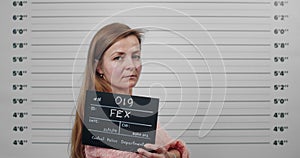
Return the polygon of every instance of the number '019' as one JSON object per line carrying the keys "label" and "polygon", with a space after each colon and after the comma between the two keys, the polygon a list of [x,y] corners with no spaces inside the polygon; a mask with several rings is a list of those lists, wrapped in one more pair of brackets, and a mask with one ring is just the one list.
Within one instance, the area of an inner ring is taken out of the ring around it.
{"label": "number '019'", "polygon": [[115,103],[118,105],[127,106],[132,107],[133,103],[133,99],[131,98],[123,98],[119,96],[118,95],[115,99]]}

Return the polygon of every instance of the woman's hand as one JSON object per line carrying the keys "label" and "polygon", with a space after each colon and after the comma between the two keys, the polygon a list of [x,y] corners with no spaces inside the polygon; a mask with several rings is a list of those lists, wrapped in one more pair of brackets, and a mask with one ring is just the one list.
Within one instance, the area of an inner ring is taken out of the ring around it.
{"label": "woman's hand", "polygon": [[140,148],[137,150],[139,154],[140,154],[148,158],[176,158],[176,154],[174,157],[174,154],[167,151],[164,147],[153,144],[145,144],[144,147],[149,150],[153,150],[157,152],[154,153],[150,152],[144,149]]}

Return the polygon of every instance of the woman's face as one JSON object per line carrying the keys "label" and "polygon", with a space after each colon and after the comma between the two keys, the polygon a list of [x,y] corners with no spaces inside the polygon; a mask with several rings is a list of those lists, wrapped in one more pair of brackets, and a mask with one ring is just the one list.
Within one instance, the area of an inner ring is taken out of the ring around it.
{"label": "woman's face", "polygon": [[113,44],[104,54],[102,60],[102,65],[99,64],[97,67],[97,72],[104,75],[104,79],[108,81],[111,85],[112,91],[114,93],[131,93],[131,89],[135,86],[139,78],[141,72],[142,66],[140,56],[141,58],[141,51],[139,42],[136,36],[132,35],[126,37]]}

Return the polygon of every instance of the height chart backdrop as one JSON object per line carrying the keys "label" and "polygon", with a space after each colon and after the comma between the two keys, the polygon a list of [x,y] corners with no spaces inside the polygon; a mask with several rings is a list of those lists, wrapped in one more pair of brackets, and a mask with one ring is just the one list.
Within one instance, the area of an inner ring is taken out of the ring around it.
{"label": "height chart backdrop", "polygon": [[299,10],[300,2],[296,0],[220,0],[216,1],[192,0],[187,1],[173,0],[148,0],[144,1],[132,0],[54,0],[6,0],[1,2],[1,51],[0,56],[1,84],[1,132],[0,137],[1,157],[9,158],[26,157],[63,158],[68,157],[68,150],[72,125],[76,108],[76,98],[81,84],[89,42],[98,29],[109,23],[116,22],[124,23],[134,28],[143,28],[145,32],[142,49],[143,71],[140,79],[133,95],[149,96],[160,99],[159,112],[159,121],[172,137],[185,141],[191,153],[191,157],[270,157],[275,158],[299,156],[299,121],[300,117],[299,94],[299,37],[300,19]]}

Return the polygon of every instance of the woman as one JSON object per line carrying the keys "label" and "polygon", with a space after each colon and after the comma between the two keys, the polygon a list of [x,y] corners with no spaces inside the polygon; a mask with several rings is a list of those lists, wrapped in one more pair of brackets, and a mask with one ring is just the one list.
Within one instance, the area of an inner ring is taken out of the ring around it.
{"label": "woman", "polygon": [[126,157],[137,158],[141,157],[164,158],[185,158],[189,157],[189,154],[185,144],[178,140],[172,140],[165,131],[158,125],[155,144],[146,144],[145,148],[149,150],[155,150],[155,152],[150,152],[141,148],[138,149],[137,153],[91,146],[86,145],[82,145],[81,138],[83,122],[82,123],[83,111],[85,104],[85,94],[86,90],[94,90],[104,92],[132,95],[132,89],[136,84],[139,78],[141,72],[142,66],[140,58],[141,56],[141,37],[142,31],[131,29],[126,25],[118,23],[113,23],[105,26],[97,32],[91,42],[88,54],[85,76],[78,99],[76,116],[74,126],[72,131],[71,146],[71,158],[91,158],[114,157],[120,157],[124,158]]}

